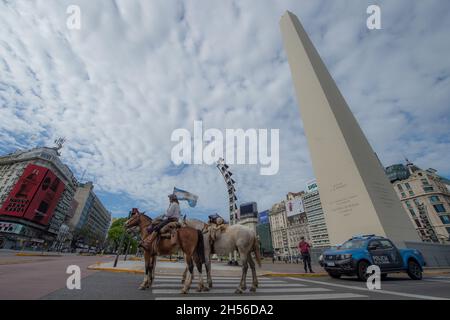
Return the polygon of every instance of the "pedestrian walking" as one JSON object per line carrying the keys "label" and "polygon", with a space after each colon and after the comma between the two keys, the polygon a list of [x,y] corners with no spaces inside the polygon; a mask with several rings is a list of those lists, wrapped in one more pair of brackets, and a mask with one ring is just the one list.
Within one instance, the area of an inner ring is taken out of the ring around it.
{"label": "pedestrian walking", "polygon": [[312,271],[311,263],[310,248],[311,247],[309,243],[305,241],[305,237],[301,237],[301,240],[298,246],[299,250],[303,260],[305,273],[307,273],[309,268],[310,273],[314,273],[314,271]]}

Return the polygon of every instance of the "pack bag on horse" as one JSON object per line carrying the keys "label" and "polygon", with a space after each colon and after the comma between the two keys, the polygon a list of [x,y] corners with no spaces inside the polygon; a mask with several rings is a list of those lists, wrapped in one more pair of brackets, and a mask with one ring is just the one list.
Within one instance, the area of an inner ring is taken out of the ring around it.
{"label": "pack bag on horse", "polygon": [[[155,224],[151,218],[142,213],[137,210],[133,210],[131,216],[127,221],[124,227],[128,230],[137,226],[139,227],[141,239],[144,239],[144,242],[149,238],[153,236],[153,240],[148,247],[144,247],[145,275],[144,279],[139,289],[144,290],[151,287],[155,275],[156,259],[158,255],[169,255],[174,253],[181,249],[185,257],[186,269],[190,272],[181,291],[183,293],[188,293],[193,280],[194,262],[199,272],[199,285],[197,291],[201,291],[205,289],[203,282],[202,271],[202,264],[205,263],[204,241],[202,232],[190,227],[185,226],[181,227],[177,227],[172,230],[173,237],[169,238],[164,237],[157,240],[159,231],[170,223],[168,222],[161,226],[162,222]],[[163,222],[168,221],[166,218]],[[156,237],[154,234],[156,231]]]}
{"label": "pack bag on horse", "polygon": [[215,254],[214,245],[215,240],[217,239],[217,235],[226,230],[227,226],[228,226],[225,222],[225,221],[219,214],[215,213],[215,214],[208,216],[208,225],[206,229],[208,230],[208,237],[210,245],[211,250],[210,254]]}

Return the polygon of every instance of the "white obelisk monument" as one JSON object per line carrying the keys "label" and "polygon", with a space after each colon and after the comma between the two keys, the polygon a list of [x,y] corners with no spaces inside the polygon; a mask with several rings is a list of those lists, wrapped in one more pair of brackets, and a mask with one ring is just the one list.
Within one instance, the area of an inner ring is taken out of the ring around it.
{"label": "white obelisk monument", "polygon": [[298,19],[294,14],[287,12],[281,18],[280,25],[302,119],[312,159],[313,166],[319,189],[331,244],[339,244],[358,234],[374,234],[388,237],[401,247],[405,240],[419,241],[419,237],[401,204],[378,159],[322,60]]}

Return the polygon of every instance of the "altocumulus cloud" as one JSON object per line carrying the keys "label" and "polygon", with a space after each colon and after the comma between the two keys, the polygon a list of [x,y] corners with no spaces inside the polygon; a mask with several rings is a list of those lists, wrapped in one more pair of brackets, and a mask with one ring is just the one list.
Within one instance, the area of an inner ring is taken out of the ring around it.
{"label": "altocumulus cloud", "polygon": [[[305,181],[314,176],[278,28],[279,18],[286,9],[298,14],[383,163],[387,165],[401,161],[404,155],[423,167],[432,166],[445,175],[450,175],[450,104],[450,67],[448,33],[450,29],[450,2],[443,0],[411,1],[377,1],[382,10],[382,30],[370,31],[366,28],[366,8],[372,1],[348,0],[306,1],[131,1],[58,1],[4,1],[0,2],[0,152],[5,153],[20,148],[51,143],[56,136],[65,136],[69,141],[62,155],[79,176],[85,170],[112,211],[118,215],[136,205],[151,212],[164,210],[167,195],[175,185],[199,195],[199,207],[189,211],[200,216],[212,211],[227,212],[226,191],[221,177],[213,166],[188,166],[174,168],[170,160],[172,130],[179,128],[192,129],[194,120],[202,120],[206,128],[280,128],[280,170],[276,176],[260,176],[257,166],[233,166],[240,201],[258,201],[260,210],[283,198],[286,192],[303,190]],[[66,8],[72,4],[80,6],[82,14],[82,29],[77,32],[66,28]]]}

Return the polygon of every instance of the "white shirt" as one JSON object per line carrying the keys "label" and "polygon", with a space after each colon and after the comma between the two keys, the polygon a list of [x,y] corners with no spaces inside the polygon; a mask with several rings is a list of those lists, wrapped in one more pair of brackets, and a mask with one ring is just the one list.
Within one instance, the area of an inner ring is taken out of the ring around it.
{"label": "white shirt", "polygon": [[181,215],[179,204],[175,202],[171,202],[166,212],[165,217],[166,218],[174,218],[179,219]]}

